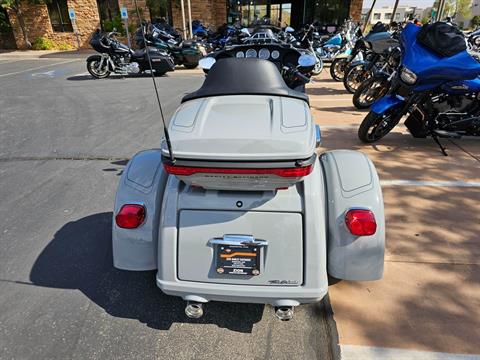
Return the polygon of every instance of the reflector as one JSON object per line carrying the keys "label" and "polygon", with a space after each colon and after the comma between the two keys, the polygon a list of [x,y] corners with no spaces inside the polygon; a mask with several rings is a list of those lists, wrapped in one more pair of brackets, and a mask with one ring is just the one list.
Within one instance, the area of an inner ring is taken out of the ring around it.
{"label": "reflector", "polygon": [[124,204],[121,208],[115,218],[116,223],[120,228],[133,229],[138,228],[144,221],[146,213],[144,206],[136,204]]}
{"label": "reflector", "polygon": [[346,214],[345,218],[345,222],[351,234],[358,236],[367,236],[375,234],[377,226],[375,218],[373,212],[369,210],[365,209],[350,209]]}
{"label": "reflector", "polygon": [[208,173],[231,174],[259,174],[276,175],[282,177],[301,177],[309,175],[312,171],[312,165],[303,167],[289,168],[222,168],[200,167],[174,166],[176,165],[163,164],[166,172],[173,175],[188,176],[198,173]]}

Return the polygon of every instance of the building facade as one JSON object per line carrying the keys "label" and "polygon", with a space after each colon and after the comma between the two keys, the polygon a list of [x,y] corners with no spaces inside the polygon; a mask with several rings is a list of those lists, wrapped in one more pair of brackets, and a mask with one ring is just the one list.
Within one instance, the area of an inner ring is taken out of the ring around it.
{"label": "building facade", "polygon": [[[123,25],[120,15],[120,7],[126,7],[129,13],[129,26],[130,32],[134,32],[138,24],[134,0],[50,0],[39,4],[35,4],[22,0],[21,7],[29,40],[32,44],[38,39],[47,39],[60,47],[77,48],[77,40],[81,48],[88,48],[91,35],[98,27],[108,31],[114,27],[122,29]],[[218,27],[226,23],[238,23],[248,26],[265,17],[270,18],[273,24],[281,26],[289,25],[295,27],[316,21],[326,25],[334,24],[339,25],[347,18],[360,21],[363,0],[191,0],[191,10],[192,20],[201,20],[206,26]],[[165,17],[175,29],[183,29],[183,23],[181,9],[181,0],[137,0],[142,19],[149,21],[159,17]],[[8,16],[17,48],[22,49],[26,47],[20,23],[15,12],[9,9]],[[188,22],[188,1],[184,0],[184,9],[186,22]],[[75,11],[75,21],[70,20],[69,13],[70,9]]]}
{"label": "building facade", "polygon": [[[393,21],[399,22],[403,22],[411,19],[418,18],[420,21],[423,17],[424,9],[414,7],[404,6],[398,6],[394,16]],[[370,24],[375,24],[381,22],[385,24],[389,24],[392,20],[393,12],[393,7],[382,7],[380,8],[374,8],[370,20]],[[362,20],[365,21],[367,17],[370,10],[369,8],[362,10]]]}

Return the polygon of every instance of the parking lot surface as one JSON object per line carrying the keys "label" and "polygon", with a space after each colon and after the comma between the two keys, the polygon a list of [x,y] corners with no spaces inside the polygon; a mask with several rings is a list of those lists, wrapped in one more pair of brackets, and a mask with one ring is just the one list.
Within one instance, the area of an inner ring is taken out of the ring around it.
{"label": "parking lot surface", "polygon": [[[0,359],[331,359],[338,358],[337,336],[328,299],[321,303],[297,308],[294,320],[284,323],[275,318],[271,306],[213,303],[206,305],[206,315],[200,320],[189,320],[184,314],[185,303],[179,298],[164,296],[155,284],[155,272],[129,272],[113,269],[111,254],[111,218],[116,186],[127,159],[141,149],[159,147],[162,129],[150,78],[144,76],[93,80],[85,73],[85,60],[55,58],[36,60],[0,60],[0,193]],[[184,94],[198,88],[204,79],[200,71],[179,72],[157,79],[165,114],[170,117]]]}
{"label": "parking lot surface", "polygon": [[[450,156],[444,157],[431,139],[413,139],[401,125],[376,145],[363,145],[356,137],[357,128],[366,113],[353,108],[350,95],[324,71],[308,88],[314,119],[322,128],[322,151],[341,148],[354,149],[367,153],[375,163],[382,182],[387,222],[387,248],[384,280],[356,283],[344,281],[330,287],[330,296],[321,303],[297,308],[294,319],[286,323],[277,321],[270,306],[216,303],[206,305],[206,315],[200,320],[189,320],[184,314],[184,301],[164,295],[155,287],[155,272],[129,272],[113,269],[111,255],[111,212],[119,176],[129,158],[139,150],[158,147],[163,128],[159,117],[151,80],[148,76],[94,80],[86,73],[84,58],[54,56],[38,59],[0,58],[0,235],[0,359],[106,359],[338,359],[342,350],[344,359],[475,359],[480,352],[480,266],[479,255],[480,147],[476,139],[443,141]],[[204,79],[199,70],[175,72],[157,79],[165,114],[170,117],[185,94],[198,88]]]}

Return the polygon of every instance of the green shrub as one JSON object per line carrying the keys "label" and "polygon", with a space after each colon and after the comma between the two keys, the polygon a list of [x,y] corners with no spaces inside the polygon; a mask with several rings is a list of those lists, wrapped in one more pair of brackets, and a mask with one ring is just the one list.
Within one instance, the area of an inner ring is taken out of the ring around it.
{"label": "green shrub", "polygon": [[32,45],[32,49],[37,50],[51,50],[55,49],[55,43],[51,40],[46,38],[40,37],[37,37]]}

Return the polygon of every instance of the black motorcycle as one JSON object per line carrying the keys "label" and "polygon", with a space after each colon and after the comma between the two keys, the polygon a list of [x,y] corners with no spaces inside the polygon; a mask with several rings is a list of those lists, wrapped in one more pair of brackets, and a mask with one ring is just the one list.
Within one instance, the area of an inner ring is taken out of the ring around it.
{"label": "black motorcycle", "polygon": [[[168,53],[173,58],[175,65],[182,65],[188,69],[192,69],[198,67],[198,62],[207,52],[199,46],[197,42],[193,41],[182,41],[166,31],[159,28],[153,24],[147,29],[145,26],[145,40],[147,41],[147,45]],[[143,38],[142,30],[140,27],[135,34],[135,39],[136,43],[139,48],[144,48],[145,46]]]}
{"label": "black motorcycle", "polygon": [[382,67],[374,75],[363,82],[360,85],[355,92],[352,99],[355,107],[359,109],[367,109],[377,100],[386,95],[389,90],[392,83],[392,80],[395,76],[399,68],[401,59],[401,50],[398,48],[388,48],[384,53],[386,60]]}
{"label": "black motorcycle", "polygon": [[108,77],[112,72],[123,75],[142,73],[150,69],[149,58],[155,75],[158,76],[164,75],[166,72],[174,70],[174,61],[169,55],[156,49],[149,48],[135,51],[120,42],[116,39],[116,31],[105,34],[98,30],[92,36],[90,43],[93,49],[100,53],[100,55],[92,55],[87,58],[87,70],[93,77],[98,79]]}
{"label": "black motorcycle", "polygon": [[345,89],[353,95],[355,92],[362,83],[383,69],[386,64],[387,59],[386,52],[389,48],[394,48],[399,46],[399,43],[397,39],[397,34],[391,34],[388,32],[381,32],[370,35],[365,38],[366,44],[370,52],[370,56],[368,56],[366,60],[352,62],[346,70],[343,81]]}

